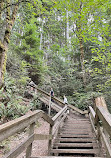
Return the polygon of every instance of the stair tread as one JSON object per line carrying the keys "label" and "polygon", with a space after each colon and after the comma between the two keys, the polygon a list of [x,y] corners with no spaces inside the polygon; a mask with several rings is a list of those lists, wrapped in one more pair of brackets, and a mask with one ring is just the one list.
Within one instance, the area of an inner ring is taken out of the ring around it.
{"label": "stair tread", "polygon": [[81,153],[90,154],[97,154],[98,153],[98,149],[53,149],[52,148],[51,153],[76,153],[83,154]]}
{"label": "stair tread", "polygon": [[64,130],[69,131],[67,130],[71,131],[82,130],[87,130],[85,131],[89,130],[92,131],[92,129],[88,127],[86,128],[88,129],[84,128],[80,128],[78,127],[72,128],[68,127],[70,128],[62,128],[59,130],[64,131]]}
{"label": "stair tread", "polygon": [[93,135],[91,134],[83,135],[71,134],[60,134],[57,136],[61,137],[74,138],[93,138]]}
{"label": "stair tread", "polygon": [[[79,129],[87,129],[87,127],[82,126],[84,127],[80,126],[71,126],[70,128],[71,130],[76,129],[74,128]],[[60,129],[70,129],[66,127],[65,127],[64,126]],[[90,129],[92,128],[90,127],[89,127]]]}
{"label": "stair tread", "polygon": [[[89,134],[89,132],[88,131],[68,131],[68,132],[65,132],[65,131],[61,132],[61,134]],[[60,133],[60,132],[59,132]]]}
{"label": "stair tread", "polygon": [[74,123],[76,124],[66,124],[62,127],[77,127],[75,126],[82,127],[91,127],[91,124],[84,124],[80,123],[82,124]]}
{"label": "stair tread", "polygon": [[[32,158],[58,158],[58,156],[38,156],[36,157],[29,157]],[[72,157],[65,156],[65,158],[83,158],[83,157],[76,157],[74,156],[75,157],[71,156]],[[84,158],[95,158],[93,157],[91,157],[87,156],[89,157],[84,157]],[[64,156],[59,156],[59,158],[64,158]],[[105,157],[94,157],[96,158],[103,158]]]}
{"label": "stair tread", "polygon": [[65,142],[69,141],[67,142],[93,142],[97,139],[89,138],[56,138],[55,141],[60,141]]}
{"label": "stair tread", "polygon": [[54,147],[58,146],[59,147],[93,147],[94,144],[92,143],[56,143],[55,142]]}

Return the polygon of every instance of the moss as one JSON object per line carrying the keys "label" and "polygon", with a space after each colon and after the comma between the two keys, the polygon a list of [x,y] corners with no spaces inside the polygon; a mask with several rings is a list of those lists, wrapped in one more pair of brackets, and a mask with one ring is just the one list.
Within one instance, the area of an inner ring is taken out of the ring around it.
{"label": "moss", "polygon": [[10,41],[8,36],[4,36],[6,37],[4,38],[8,44]]}
{"label": "moss", "polygon": [[16,15],[13,15],[13,19],[17,18],[16,17]]}
{"label": "moss", "polygon": [[2,73],[3,75],[2,80],[4,83],[4,77],[6,70],[6,66],[7,58],[7,54],[5,53],[4,61],[3,66]]}
{"label": "moss", "polygon": [[4,49],[5,51],[5,48],[1,41],[0,42],[0,54]]}

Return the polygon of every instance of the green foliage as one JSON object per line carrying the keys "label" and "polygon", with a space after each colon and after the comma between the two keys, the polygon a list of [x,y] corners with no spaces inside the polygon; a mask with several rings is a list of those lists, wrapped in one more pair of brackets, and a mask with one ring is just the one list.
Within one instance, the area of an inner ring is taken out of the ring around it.
{"label": "green foliage", "polygon": [[[21,44],[17,46],[16,46],[15,50],[19,56],[20,59],[21,57],[22,63],[23,65],[21,66],[25,66],[27,67],[27,71],[31,79],[36,81],[35,82],[35,83],[39,83],[41,79],[42,75],[46,69],[46,66],[43,65],[43,57],[44,53],[43,50],[39,50],[40,44],[40,37],[39,39],[40,34],[38,30],[39,29],[37,25],[37,17],[36,19],[33,15],[31,18],[32,19],[29,19],[27,23],[26,21],[24,27],[24,31],[23,35],[18,34],[18,33],[16,34],[19,39]],[[24,77],[23,75],[20,81],[20,82],[23,81],[24,83]],[[13,47],[15,47],[14,45]]]}
{"label": "green foliage", "polygon": [[19,104],[21,104],[21,100],[17,98],[16,97],[17,100],[14,99],[16,98],[12,99],[11,100],[6,107],[3,103],[0,103],[0,117],[2,120],[7,119],[13,119],[19,117],[23,115],[27,112],[28,112],[28,107],[21,105]]}
{"label": "green foliage", "polygon": [[30,110],[36,110],[41,108],[41,103],[37,95],[37,94],[34,93],[33,95],[33,99],[31,101],[29,106]]}
{"label": "green foliage", "polygon": [[99,93],[90,91],[86,93],[77,93],[77,92],[73,94],[73,97],[74,99],[71,103],[77,107],[83,110],[84,110],[88,109],[89,105],[92,106],[93,106],[93,99],[99,96],[101,96],[101,93]]}
{"label": "green foliage", "polygon": [[[22,87],[24,86],[23,82],[20,83],[18,82],[14,78],[9,76],[9,75],[6,74],[5,79],[5,89],[7,90],[1,89],[0,92],[0,98],[2,99],[0,103],[0,118],[4,120],[5,119],[13,119],[17,117],[19,117],[23,115],[28,111],[28,107],[23,105],[22,96],[19,96],[24,92],[22,91],[26,89]],[[21,84],[21,86],[20,86],[19,84]],[[21,89],[19,88],[21,87]]]}
{"label": "green foliage", "polygon": [[[68,102],[82,109],[86,109],[88,105],[92,105],[92,101],[93,97],[100,95],[105,95],[109,108],[111,107],[111,101],[110,96],[111,88],[111,55],[110,51],[111,45],[111,30],[110,26],[111,22],[111,11],[111,3],[109,0],[103,1],[105,0],[89,0],[91,1],[84,0],[80,1],[80,0],[75,1],[69,0],[61,0],[54,1],[46,0],[40,1],[36,0],[32,3],[28,3],[20,6],[19,11],[19,15],[17,18],[12,34],[8,56],[7,67],[8,75],[6,76],[5,83],[7,88],[7,92],[2,95],[2,91],[0,95],[3,99],[5,104],[8,97],[9,98],[9,102],[6,109],[4,105],[1,105],[3,110],[3,118],[5,111],[8,107],[9,112],[8,116],[12,113],[14,118],[24,114],[27,110],[27,108],[21,106],[21,99],[18,97],[23,95],[27,83],[30,78],[37,84],[41,84],[43,88],[49,92],[52,86],[56,95],[63,99],[64,94],[68,97]],[[84,52],[84,63],[86,79],[86,85],[84,85],[82,77],[84,72],[81,72],[80,47],[80,39],[82,39],[82,43]],[[30,104],[29,108],[33,110],[39,108],[40,104],[37,96],[34,96]],[[68,32],[69,31],[69,38],[68,41],[66,36]],[[66,29],[69,24],[69,30]],[[66,15],[68,11],[68,18]],[[14,110],[12,112],[10,108]]]}

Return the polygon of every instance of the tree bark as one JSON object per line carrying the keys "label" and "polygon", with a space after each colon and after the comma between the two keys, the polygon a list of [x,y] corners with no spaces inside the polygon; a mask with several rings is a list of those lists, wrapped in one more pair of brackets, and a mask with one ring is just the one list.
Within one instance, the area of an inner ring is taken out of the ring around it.
{"label": "tree bark", "polygon": [[1,0],[0,5],[0,18],[1,20],[3,6],[4,2],[3,1],[5,0]]}
{"label": "tree bark", "polygon": [[81,67],[83,75],[83,81],[85,87],[86,85],[86,75],[85,71],[84,58],[84,53],[83,42],[83,38],[81,37],[79,37],[80,51],[81,55],[80,56]]}
{"label": "tree bark", "polygon": [[76,23],[77,27],[78,36],[80,48],[80,55],[81,53],[80,58],[81,66],[83,77],[84,88],[85,86],[86,88],[86,75],[85,71],[84,58],[84,54],[83,41],[82,32],[81,19],[81,13],[82,7],[82,3],[81,1],[80,8],[80,16],[78,18],[78,22]]}
{"label": "tree bark", "polygon": [[[13,11],[12,16],[11,18],[10,11],[10,7],[7,7],[6,18],[7,25],[6,28],[4,36],[3,44],[1,41],[0,44],[0,89],[3,85],[4,81],[4,76],[6,68],[7,54],[8,49],[8,45],[10,40],[11,31],[15,21],[16,16],[18,9],[18,4],[14,6],[14,10]],[[8,6],[10,6],[10,0],[8,0],[6,1]]]}

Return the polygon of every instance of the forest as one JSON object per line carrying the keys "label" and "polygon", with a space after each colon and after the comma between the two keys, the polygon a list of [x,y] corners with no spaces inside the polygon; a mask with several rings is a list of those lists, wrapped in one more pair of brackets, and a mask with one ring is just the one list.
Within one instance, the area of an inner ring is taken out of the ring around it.
{"label": "forest", "polygon": [[7,119],[13,119],[22,116],[30,109],[32,110],[40,108],[41,104],[37,95],[34,94],[27,106],[26,102],[24,100],[28,85],[32,81],[39,87],[49,93],[51,87],[52,87],[56,96],[63,100],[63,96],[66,95],[69,103],[85,111],[89,105],[91,106],[94,98],[98,96],[104,96],[111,113],[111,0],[30,0],[0,0],[0,114],[1,122]]}

